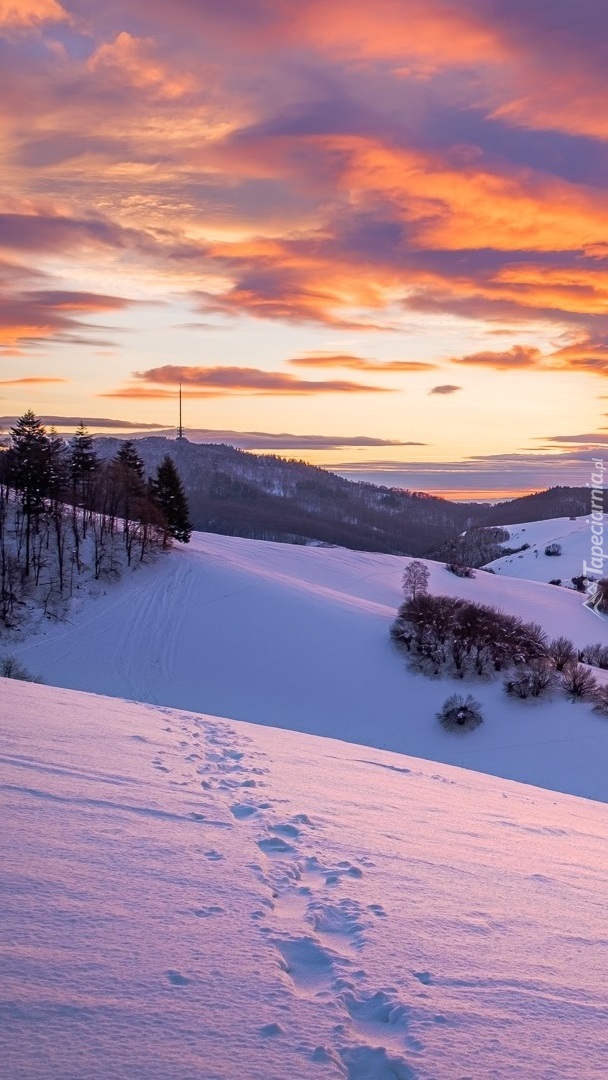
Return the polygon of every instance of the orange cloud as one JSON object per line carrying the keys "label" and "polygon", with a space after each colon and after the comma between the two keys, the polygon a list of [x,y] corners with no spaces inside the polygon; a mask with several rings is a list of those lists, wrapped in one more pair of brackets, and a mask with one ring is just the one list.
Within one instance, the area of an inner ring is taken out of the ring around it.
{"label": "orange cloud", "polygon": [[434,369],[437,365],[430,363],[405,360],[379,361],[348,354],[314,353],[297,357],[289,358],[288,363],[301,366],[328,368],[348,368],[365,371],[380,372],[415,373]]}
{"label": "orange cloud", "polygon": [[102,43],[87,61],[87,68],[90,73],[105,80],[109,79],[118,84],[129,85],[158,97],[173,100],[192,92],[198,88],[198,82],[190,73],[177,71],[170,60],[166,61],[162,58],[153,38],[138,38],[122,30],[111,43]]}
{"label": "orange cloud", "polygon": [[24,28],[37,25],[46,22],[53,22],[64,21],[68,19],[67,13],[56,0],[0,0],[0,26],[11,28]]}
{"label": "orange cloud", "polygon": [[526,169],[511,168],[507,174],[483,166],[476,151],[431,153],[408,149],[397,149],[368,138],[341,136],[331,140],[331,146],[343,153],[344,167],[339,186],[348,189],[351,198],[364,202],[376,196],[389,197],[405,222],[412,223],[418,242],[424,247],[444,250],[491,249],[508,250],[566,251],[584,249],[608,228],[608,193]]}
{"label": "orange cloud", "polygon": [[[302,380],[291,374],[245,367],[228,366],[204,367],[167,365],[133,373],[136,379],[149,384],[169,384],[176,387],[180,384],[188,391],[213,391],[227,394],[242,393],[280,395],[334,393],[366,393],[391,392],[388,387],[372,386],[341,380],[314,381]],[[129,387],[119,392],[121,396],[128,396]]]}
{"label": "orange cloud", "polygon": [[524,346],[514,346],[510,349],[505,351],[483,351],[459,357],[453,357],[451,362],[475,366],[486,366],[501,370],[527,369],[537,367],[542,359],[540,349]]}
{"label": "orange cloud", "polygon": [[0,380],[0,385],[4,385],[8,386],[13,385],[39,385],[63,383],[67,383],[69,380],[63,378],[47,377],[25,377],[16,379]]}
{"label": "orange cloud", "polygon": [[[372,5],[353,4],[352,0],[332,0],[330,12],[323,0],[308,0],[289,13],[293,39],[298,40],[303,36],[318,48],[330,52],[332,56],[350,55],[358,59],[386,59],[398,62],[400,71],[426,76],[442,65],[467,66],[473,64],[485,64],[505,58],[508,49],[490,23],[485,24],[463,5],[454,5],[442,0],[379,0]],[[416,63],[413,69],[405,66],[412,61]]]}

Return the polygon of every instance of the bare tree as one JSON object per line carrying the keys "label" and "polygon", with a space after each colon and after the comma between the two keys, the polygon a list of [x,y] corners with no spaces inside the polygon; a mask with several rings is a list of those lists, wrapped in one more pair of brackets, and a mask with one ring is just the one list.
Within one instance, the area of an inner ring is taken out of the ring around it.
{"label": "bare tree", "polygon": [[419,560],[411,560],[406,567],[403,573],[402,580],[402,587],[404,595],[408,598],[415,598],[422,594],[428,593],[428,584],[430,577],[430,572],[423,562]]}

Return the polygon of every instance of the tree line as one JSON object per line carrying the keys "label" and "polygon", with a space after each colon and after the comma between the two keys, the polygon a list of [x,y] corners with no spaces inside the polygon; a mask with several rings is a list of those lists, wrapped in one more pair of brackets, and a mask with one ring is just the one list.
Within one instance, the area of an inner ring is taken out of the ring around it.
{"label": "tree line", "polygon": [[30,409],[10,429],[10,447],[0,453],[0,619],[7,623],[25,594],[44,584],[49,597],[73,592],[74,577],[83,572],[83,557],[93,578],[115,573],[124,565],[143,560],[152,548],[167,548],[173,539],[188,543],[191,533],[187,498],[173,461],[167,455],[151,478],[146,479],[144,465],[133,442],[124,441],[113,459],[103,462],[95,451],[93,439],[82,423],[68,442],[52,428],[49,432]]}

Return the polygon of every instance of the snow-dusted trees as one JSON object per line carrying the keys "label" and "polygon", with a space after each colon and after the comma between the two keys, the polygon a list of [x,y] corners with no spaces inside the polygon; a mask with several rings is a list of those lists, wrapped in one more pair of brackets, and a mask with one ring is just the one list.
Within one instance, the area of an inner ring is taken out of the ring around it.
{"label": "snow-dusted trees", "polygon": [[492,607],[470,602],[460,598],[422,594],[405,601],[400,608],[391,632],[392,639],[400,647],[406,650],[423,670],[436,675],[444,667],[461,678],[470,673],[481,675],[489,668],[499,671],[512,664],[529,663],[547,654],[547,642],[542,629],[536,624],[526,622]]}
{"label": "snow-dusted trees", "polygon": [[423,562],[419,560],[411,560],[405,568],[402,578],[402,588],[405,597],[414,599],[419,596],[428,592],[428,584],[430,576],[430,572]]}
{"label": "snow-dusted trees", "polygon": [[72,591],[81,571],[96,577],[115,572],[136,556],[142,561],[151,546],[166,546],[169,536],[184,537],[190,528],[183,490],[175,468],[161,470],[164,507],[155,500],[153,486],[146,482],[143,464],[134,444],[125,442],[112,462],[100,462],[95,451],[93,440],[82,423],[68,444],[55,430],[48,431],[30,409],[14,424],[8,449],[0,451],[0,623],[14,622],[23,603],[31,600],[47,612],[56,610],[56,602]]}

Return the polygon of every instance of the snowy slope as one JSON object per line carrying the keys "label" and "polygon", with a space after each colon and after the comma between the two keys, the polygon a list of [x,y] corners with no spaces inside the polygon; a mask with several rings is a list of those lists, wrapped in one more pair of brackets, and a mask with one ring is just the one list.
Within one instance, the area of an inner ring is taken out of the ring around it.
{"label": "snowy slope", "polygon": [[[510,537],[504,546],[517,547],[525,543],[532,545],[528,550],[498,559],[488,564],[497,574],[543,582],[561,578],[564,584],[571,584],[571,577],[582,574],[584,562],[591,564],[591,536],[589,518],[581,517],[574,520],[562,518],[530,522],[505,527]],[[546,556],[544,552],[547,545],[554,542],[560,543],[562,550],[561,556]]]}
{"label": "snowy slope", "polygon": [[603,805],[354,745],[182,712],[0,680],[1,909],[0,1062],[9,1080],[408,1080],[491,1077],[578,1080],[604,1077],[608,1050],[608,1007],[605,999],[608,808]]}
{"label": "snowy slope", "polygon": [[[431,680],[409,673],[388,640],[388,630],[402,596],[400,584],[405,560],[387,555],[267,543],[198,533],[188,547],[177,548],[168,558],[115,585],[105,595],[84,605],[69,627],[51,627],[45,637],[30,638],[17,652],[26,666],[52,684],[182,708],[343,739],[462,766],[574,794],[608,800],[608,722],[585,705],[573,705],[561,698],[551,702],[513,702],[505,697],[499,681],[467,685],[484,705],[486,724],[462,740],[444,733],[435,722],[435,712],[448,694],[464,687],[447,679]],[[430,563],[432,591],[467,596],[541,622],[552,636],[565,632],[579,644],[600,639],[608,643],[608,622],[582,606],[580,594],[548,585],[478,573],[474,580],[457,579],[438,564]]]}

